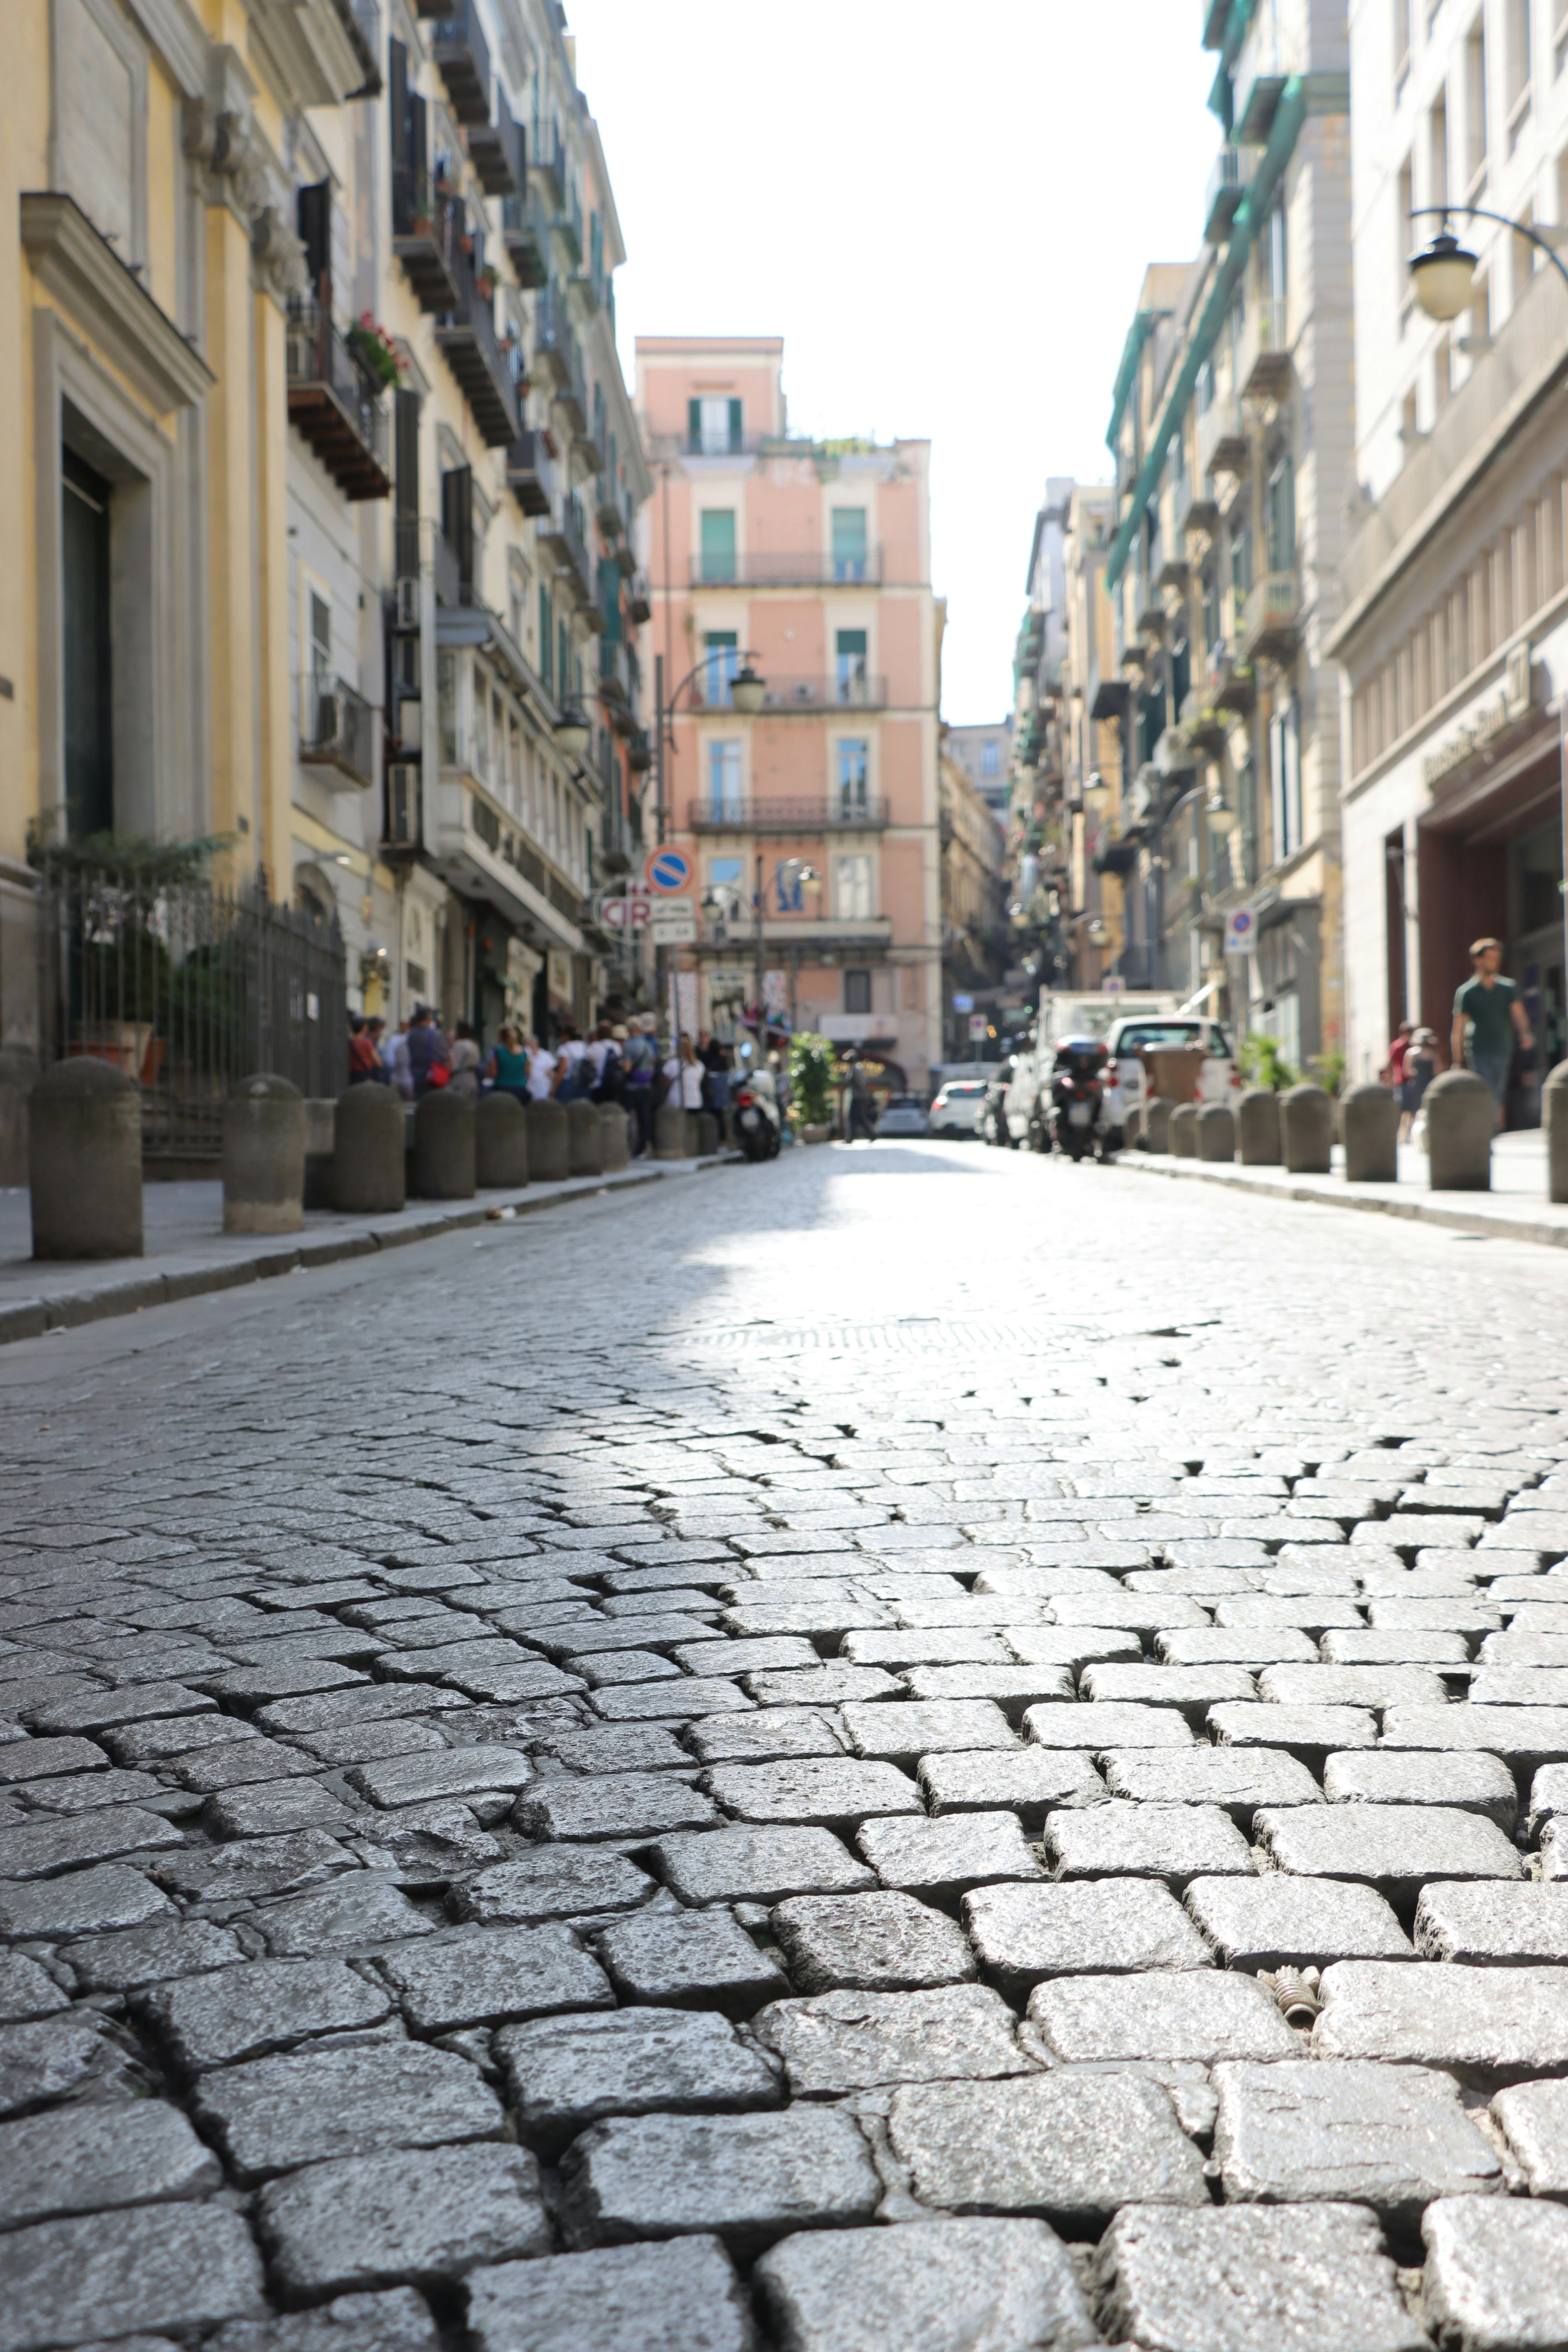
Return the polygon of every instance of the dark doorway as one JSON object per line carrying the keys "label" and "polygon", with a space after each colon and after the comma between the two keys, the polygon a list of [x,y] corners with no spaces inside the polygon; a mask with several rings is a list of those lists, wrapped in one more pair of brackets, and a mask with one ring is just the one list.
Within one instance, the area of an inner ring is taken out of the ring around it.
{"label": "dark doorway", "polygon": [[67,821],[68,835],[77,838],[113,829],[112,703],[110,654],[110,485],[67,447],[62,453],[62,576],[63,689]]}
{"label": "dark doorway", "polygon": [[1395,1037],[1400,1023],[1409,1017],[1406,954],[1406,853],[1403,827],[1385,837],[1385,925],[1387,990],[1387,1036]]}

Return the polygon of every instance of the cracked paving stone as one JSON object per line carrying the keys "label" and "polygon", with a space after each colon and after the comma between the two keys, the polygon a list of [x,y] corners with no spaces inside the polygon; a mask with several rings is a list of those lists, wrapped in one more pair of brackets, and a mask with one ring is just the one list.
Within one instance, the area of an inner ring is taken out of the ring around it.
{"label": "cracked paving stone", "polygon": [[1559,2080],[1522,2084],[1501,2092],[1490,2103],[1489,2116],[1504,2135],[1511,2153],[1523,2172],[1531,2195],[1562,2201],[1568,2197],[1568,2084]]}
{"label": "cracked paving stone", "polygon": [[344,1732],[415,1715],[460,1708],[465,1703],[461,1694],[435,1684],[374,1683],[361,1687],[274,1702],[261,1708],[255,1719],[258,1727],[269,1734],[290,1735]]}
{"label": "cracked paving stone", "polygon": [[679,1746],[673,1731],[665,1726],[632,1726],[576,1729],[551,1727],[549,1748],[568,1772],[605,1777],[623,1771],[650,1771],[662,1769],[694,1769],[692,1754]]}
{"label": "cracked paving stone", "polygon": [[486,1925],[517,1926],[636,1908],[654,1893],[654,1882],[625,1856],[610,1851],[545,1848],[486,1869],[454,1891],[454,1906],[460,1916]]}
{"label": "cracked paving stone", "polygon": [[385,1989],[359,1975],[342,1960],[269,1960],[197,1975],[154,1990],[138,2004],[181,2068],[191,2074],[259,2055],[323,2034],[341,2034],[383,2022],[395,2006]]}
{"label": "cracked paving stone", "polygon": [[407,2021],[419,2032],[440,2032],[486,2022],[613,2005],[613,1995],[602,1968],[564,1927],[464,1929],[435,1942],[384,1953],[380,1965],[399,1994]]}
{"label": "cracked paving stone", "polygon": [[157,2099],[129,2104],[92,2104],[43,2113],[0,2126],[0,2231],[69,2215],[191,2198],[223,2186],[222,2167],[179,2110]]}
{"label": "cracked paving stone", "polygon": [[1423,2315],[1443,2352],[1562,2352],[1568,2340],[1568,2316],[1564,2311],[1563,2283],[1568,2265],[1568,2212],[1555,2203],[1459,2196],[1428,2206],[1421,2231],[1426,2250],[1421,2300]]}
{"label": "cracked paving stone", "polygon": [[821,1827],[786,1825],[766,1828],[740,1826],[674,1835],[658,1842],[651,1853],[661,1878],[681,1902],[697,1906],[740,1901],[771,1904],[793,1895],[853,1892],[869,1889],[877,1883],[873,1872],[855,1858],[838,1838]]}
{"label": "cracked paving stone", "polygon": [[1322,1967],[1340,1959],[1410,1959],[1414,1950],[1389,1904],[1371,1887],[1351,1883],[1287,1878],[1266,1873],[1255,1879],[1204,1878],[1192,1881],[1184,1894],[1185,1907],[1225,1966],[1251,1974],[1285,1965]]}
{"label": "cracked paving stone", "polygon": [[578,2133],[605,2116],[773,2107],[781,2103],[781,2088],[762,2055],[741,2038],[731,2021],[711,2011],[637,2007],[532,2021],[502,2028],[495,2037],[495,2053],[506,2070],[510,2097],[524,2138],[553,2160]]}
{"label": "cracked paving stone", "polygon": [[112,1768],[98,1775],[77,1773],[63,1779],[29,1781],[16,1791],[16,1801],[31,1811],[72,1814],[111,1805],[132,1805],[170,1794],[162,1783],[150,1774]]}
{"label": "cracked paving stone", "polygon": [[118,1807],[66,1821],[48,1821],[0,1831],[0,1879],[15,1882],[53,1876],[79,1867],[138,1851],[183,1844],[184,1832],[160,1816],[134,1807]]}
{"label": "cracked paving stone", "polygon": [[389,2147],[420,2147],[502,2137],[504,2118],[497,2098],[465,2058],[417,2043],[380,2042],[271,2056],[203,2075],[194,2098],[195,2114],[221,2146],[236,2178],[245,2186],[316,2162],[376,2154]]}
{"label": "cracked paving stone", "polygon": [[1108,1791],[1087,1752],[1029,1745],[1016,1750],[978,1750],[925,1757],[919,1767],[918,1784],[933,1815],[952,1812],[1004,1810],[1017,1812],[1026,1826],[1038,1827],[1052,1809],[1104,1802]]}
{"label": "cracked paving stone", "polygon": [[1035,1880],[1043,1875],[1037,1857],[1026,1841],[1020,1822],[1014,1813],[968,1811],[934,1819],[900,1817],[864,1824],[856,1842],[882,1885],[940,1900],[955,1898],[969,1887],[997,1880]]}
{"label": "cracked paving stone", "polygon": [[1527,1874],[1524,1860],[1494,1822],[1456,1808],[1363,1805],[1258,1812],[1254,1835],[1274,1868],[1287,1874],[1344,1879],[1370,1885],[1387,1896],[1403,1896],[1433,1879],[1518,1880]]}
{"label": "cracked paving stone", "polygon": [[[401,2288],[342,2296],[318,2309],[261,2322],[232,2320],[211,2339],[210,2352],[441,2352],[441,2339],[426,2304],[414,2289]],[[116,2352],[134,2352],[128,2346]]]}
{"label": "cracked paving stone", "polygon": [[67,1738],[20,1739],[9,1746],[0,1748],[0,1784],[11,1784],[63,1774],[103,1771],[109,1761],[102,1749],[85,1738],[75,1737]]}
{"label": "cracked paving stone", "polygon": [[18,1710],[32,1730],[42,1735],[84,1733],[154,1719],[181,1717],[216,1709],[212,1697],[179,1684],[161,1682],[131,1685],[117,1691],[102,1690],[37,1707]]}
{"label": "cracked paving stone", "polygon": [[900,1990],[962,1981],[974,1977],[976,1965],[963,1935],[951,1919],[901,1892],[876,1892],[857,1895],[794,1897],[774,1907],[772,1928],[799,1991],[813,1993],[837,1989]]}
{"label": "cracked paving stone", "polygon": [[905,2082],[992,2078],[1032,2073],[1035,2062],[1019,2047],[1015,2017],[997,1993],[986,1986],[962,1984],[906,1992],[837,1991],[774,2003],[752,2020],[752,2033],[784,2062],[791,2093],[796,2097],[841,2096]]}
{"label": "cracked paving stone", "polygon": [[372,1950],[384,1944],[433,1932],[433,1926],[384,1872],[359,1871],[311,1895],[263,1908],[255,1920],[273,1958],[318,1958],[332,1952]]}
{"label": "cracked paving stone", "polygon": [[910,2193],[924,2205],[958,2213],[1032,2214],[1078,2232],[1098,2226],[1126,2203],[1209,2204],[1202,2157],[1180,2126],[1169,2095],[1154,2083],[1133,2076],[1059,2072],[1012,2081],[910,2084],[896,2090],[887,2119],[890,2146],[909,2176]]}
{"label": "cracked paving stone", "polygon": [[25,2022],[52,2015],[68,2006],[68,1996],[37,1961],[21,1953],[0,1953],[0,2021],[10,2023]]}
{"label": "cracked paving stone", "polygon": [[758,2006],[789,1990],[785,1979],[727,1909],[715,1907],[690,1913],[655,1907],[615,1923],[595,1936],[595,1948],[623,2000],[667,2007],[710,2007],[736,2019],[751,2014]]}
{"label": "cracked paving stone", "polygon": [[705,2234],[662,2243],[646,2243],[502,2265],[475,2273],[467,2282],[468,2322],[476,2352],[753,2352],[754,2338],[747,2297],[721,2242]]}
{"label": "cracked paving stone", "polygon": [[402,2151],[311,2168],[264,2186],[258,2199],[258,2223],[273,2273],[287,2296],[304,2297],[405,2284],[435,2284],[461,2277],[479,2265],[552,2253],[553,2239],[542,2199],[537,2160],[525,2149],[481,2142],[468,2147]]}
{"label": "cracked paving stone", "polygon": [[897,2228],[795,2234],[763,2256],[755,2270],[756,2284],[781,2352],[881,2352],[894,2345],[931,2352],[1058,2352],[1099,2342],[1069,2253],[1046,2222],[1034,2220],[956,2219],[907,2223]]}
{"label": "cracked paving stone", "polygon": [[545,1840],[653,1839],[662,1833],[716,1823],[720,1817],[710,1798],[671,1776],[654,1773],[623,1773],[574,1780],[536,1780],[517,1801],[511,1819],[526,1837]]}
{"label": "cracked paving stone", "polygon": [[0,1931],[16,1939],[61,1938],[134,1927],[157,1916],[174,1916],[174,1906],[142,1873],[128,1866],[110,1864],[75,1872],[53,1880],[0,1884]]}
{"label": "cracked paving stone", "polygon": [[739,2259],[746,2259],[795,2228],[837,2228],[871,2219],[883,2193],[866,2140],[849,2115],[803,2105],[780,2113],[708,2116],[666,2116],[610,2119],[592,2126],[570,2147],[562,2162],[560,2220],[568,2245],[583,2248],[643,2238],[712,2232],[721,2237]]}
{"label": "cracked paving stone", "polygon": [[172,1917],[145,1927],[97,1936],[65,1946],[59,1956],[72,1970],[79,1989],[87,1992],[128,1991],[163,1980],[224,1968],[245,1959],[244,1948],[229,1928],[201,1919],[184,1921]]}
{"label": "cracked paving stone", "polygon": [[[357,1837],[385,1853],[401,1885],[413,1888],[442,1888],[457,1874],[500,1861],[506,1850],[498,1840],[479,1827],[474,1811],[468,1805],[450,1801],[359,1817],[353,1825]],[[498,1802],[507,1802],[504,1791]]]}
{"label": "cracked paving stone", "polygon": [[1204,1969],[1213,1966],[1211,1951],[1166,1885],[1143,1880],[994,1886],[966,1895],[961,1906],[969,1937],[986,1978],[1017,1995],[1051,1977],[1110,1972]]}
{"label": "cracked paving stone", "polygon": [[1502,2190],[1503,2183],[1498,2155],[1461,2106],[1458,2085],[1448,2076],[1424,2069],[1346,2061],[1305,2059],[1267,2064],[1224,2063],[1213,2070],[1218,2105],[1214,2155],[1227,2202],[1295,2203],[1326,2201],[1369,2206],[1406,2242],[1415,2235],[1423,2209],[1436,2198]]}
{"label": "cracked paving stone", "polygon": [[1511,1835],[1517,1820],[1518,1800],[1514,1777],[1500,1759],[1478,1752],[1435,1756],[1381,1750],[1329,1756],[1324,1765],[1323,1793],[1331,1803],[1447,1807],[1475,1813],[1493,1822],[1500,1831]]}
{"label": "cracked paving stone", "polygon": [[1026,1709],[1022,1724],[1026,1738],[1046,1748],[1085,1750],[1095,1754],[1132,1748],[1185,1748],[1197,1744],[1192,1728],[1179,1709],[1105,1702],[1047,1703]]}
{"label": "cracked paving stone", "polygon": [[244,1902],[319,1884],[332,1874],[359,1868],[354,1855],[324,1830],[308,1828],[300,1831],[169,1856],[158,1855],[150,1866],[153,1874],[174,1892],[201,1902]]}
{"label": "cracked paving stone", "polygon": [[1568,1885],[1529,1884],[1509,1885],[1447,1883],[1426,1886],[1416,1906],[1414,1933],[1416,1948],[1424,1958],[1481,1965],[1568,1964]]}
{"label": "cracked paving stone", "polygon": [[350,1785],[380,1809],[437,1800],[523,1788],[534,1778],[533,1767],[525,1756],[497,1744],[480,1747],[458,1747],[385,1759],[352,1767],[345,1776]]}
{"label": "cracked paving stone", "polygon": [[1374,2217],[1360,2207],[1324,2205],[1307,2210],[1235,2207],[1201,2213],[1131,2207],[1112,2220],[1095,2257],[1101,2330],[1109,2338],[1136,2343],[1152,2352],[1430,2352],[1426,2336],[1409,2315]]}
{"label": "cracked paving stone", "polygon": [[1322,2011],[1312,2031],[1314,2055],[1379,2059],[1391,2063],[1442,2067],[1471,2086],[1494,2090],[1523,2078],[1568,2071],[1568,1969],[1541,1966],[1483,1967],[1419,1960],[1402,1964],[1343,1961],[1324,1969],[1321,1987]]}
{"label": "cracked paving stone", "polygon": [[1038,1984],[1029,1997],[1027,2012],[1052,2054],[1061,2063],[1148,2060],[1185,2061],[1210,2065],[1224,2058],[1268,2060],[1300,2055],[1301,2044],[1272,2000],[1253,1979],[1205,1969],[1159,1973],[1056,1978]]}
{"label": "cracked paving stone", "polygon": [[16,2352],[49,2346],[80,2344],[98,2334],[110,2315],[117,2332],[195,2328],[236,2316],[265,2312],[261,2263],[241,2215],[217,2206],[191,2203],[54,2221],[0,2236],[0,2308],[5,2314],[5,2342]]}
{"label": "cracked paving stone", "polygon": [[51,2100],[131,2096],[142,2082],[125,2048],[95,2010],[75,2009],[34,2021],[0,2026],[0,2115],[11,2116]]}
{"label": "cracked paving stone", "polygon": [[342,1830],[354,1819],[342,1801],[310,1779],[289,1779],[226,1791],[208,1798],[202,1809],[201,1825],[220,1840],[241,1839],[284,1833],[308,1827]]}
{"label": "cracked paving stone", "polygon": [[712,1799],[742,1822],[758,1824],[792,1823],[848,1829],[868,1819],[920,1811],[920,1798],[913,1780],[889,1762],[839,1757],[837,1760],[805,1759],[755,1765],[725,1765],[710,1768],[701,1777]]}
{"label": "cracked paving stone", "polygon": [[1219,1807],[1190,1803],[1169,1805],[1131,1801],[1112,1797],[1103,1805],[1050,1813],[1045,1823],[1046,1853],[1058,1880],[1157,1878],[1178,1889],[1194,1876],[1232,1874],[1250,1876],[1256,1868],[1249,1846],[1229,1814]]}
{"label": "cracked paving stone", "polygon": [[1105,1785],[1111,1797],[1170,1808],[1180,1805],[1223,1808],[1239,1829],[1248,1829],[1258,1807],[1321,1804],[1324,1794],[1302,1763],[1284,1751],[1255,1750],[1238,1751],[1202,1747],[1178,1755],[1163,1755],[1146,1750],[1111,1751],[1104,1757]]}
{"label": "cracked paving stone", "polygon": [[765,1762],[796,1758],[844,1758],[845,1746],[828,1716],[816,1708],[792,1706],[761,1710],[751,1715],[721,1716],[693,1722],[679,1735],[684,1745],[700,1764]]}

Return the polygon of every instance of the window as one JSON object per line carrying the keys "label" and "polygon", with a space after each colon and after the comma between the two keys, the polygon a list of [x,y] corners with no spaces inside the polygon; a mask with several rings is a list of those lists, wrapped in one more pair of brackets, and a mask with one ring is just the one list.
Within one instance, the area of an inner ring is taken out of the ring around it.
{"label": "window", "polygon": [[329,601],[312,591],[310,595],[310,666],[314,680],[324,682],[331,672],[331,606]]}
{"label": "window", "polygon": [[689,448],[691,455],[718,456],[741,453],[743,443],[743,413],[741,399],[722,397],[692,398],[689,402]]}
{"label": "window", "polygon": [[838,919],[865,921],[872,919],[872,859],[868,853],[837,856],[834,862],[834,913]]}
{"label": "window", "polygon": [[982,746],[981,760],[981,773],[988,777],[995,777],[999,772],[999,745],[994,740],[988,740]]}
{"label": "window", "polygon": [[1394,71],[1396,94],[1407,75],[1410,62],[1411,22],[1410,0],[1393,0],[1394,35]]}
{"label": "window", "polygon": [[1418,241],[1419,224],[1412,219],[1415,206],[1413,165],[1408,156],[1399,169],[1395,184],[1394,258],[1399,317],[1404,320],[1412,313],[1415,298],[1408,261],[1413,241]]}
{"label": "window", "polygon": [[1489,150],[1487,115],[1488,94],[1485,26],[1484,17],[1478,16],[1464,44],[1465,137],[1467,194],[1473,195],[1486,177]]}
{"label": "window", "polygon": [[1237,618],[1239,623],[1240,608],[1245,603],[1252,586],[1252,556],[1250,530],[1245,523],[1232,528],[1229,538],[1230,581],[1237,609]]}
{"label": "window", "polygon": [[710,858],[708,862],[708,877],[710,887],[736,888],[741,885],[744,862],[738,856]]}
{"label": "window", "polygon": [[869,969],[851,969],[844,971],[844,1010],[847,1014],[857,1015],[869,1014],[871,1008],[871,974]]}
{"label": "window", "polygon": [[738,668],[738,639],[734,631],[707,632],[704,642],[707,657],[701,682],[703,701],[713,707],[728,707],[731,699],[731,688]]}
{"label": "window", "polygon": [[701,580],[711,583],[733,583],[736,579],[736,515],[734,509],[704,509],[700,520]]}
{"label": "window", "polygon": [[[1436,205],[1446,204],[1448,197],[1448,131],[1446,92],[1439,95],[1430,110],[1427,122],[1427,203]],[[1426,235],[1412,234],[1412,243],[1422,243],[1436,224],[1424,224]]]}
{"label": "window", "polygon": [[552,591],[542,583],[539,589],[539,654],[542,682],[547,693],[553,697],[554,688],[553,656],[553,622]]}
{"label": "window", "polygon": [[1302,822],[1299,716],[1293,701],[1274,716],[1269,725],[1269,752],[1275,863],[1291,856],[1302,845]]}
{"label": "window", "polygon": [[1273,468],[1268,482],[1268,569],[1272,572],[1286,572],[1294,569],[1296,537],[1293,472],[1293,462],[1288,452]]}
{"label": "window", "polygon": [[867,631],[861,629],[837,631],[836,636],[837,677],[837,696],[839,703],[860,703],[866,699]]}
{"label": "window", "polygon": [[841,739],[837,745],[839,809],[841,816],[865,812],[868,806],[868,746],[866,739]]}
{"label": "window", "polygon": [[1531,93],[1531,14],[1534,0],[1507,0],[1505,19],[1509,150],[1512,153],[1530,112]]}
{"label": "window", "polygon": [[710,813],[713,816],[740,815],[742,812],[742,743],[737,739],[711,740],[708,746],[708,765]]}
{"label": "window", "polygon": [[836,580],[861,581],[867,577],[867,514],[865,509],[833,509],[831,514],[831,538],[833,575]]}

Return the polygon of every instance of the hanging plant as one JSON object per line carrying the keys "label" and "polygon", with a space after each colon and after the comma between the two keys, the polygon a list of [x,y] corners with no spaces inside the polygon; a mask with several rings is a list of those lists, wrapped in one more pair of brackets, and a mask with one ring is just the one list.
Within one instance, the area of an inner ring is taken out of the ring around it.
{"label": "hanging plant", "polygon": [[400,383],[405,372],[404,363],[396,345],[389,332],[366,310],[349,331],[346,340],[351,350],[365,371],[385,389]]}

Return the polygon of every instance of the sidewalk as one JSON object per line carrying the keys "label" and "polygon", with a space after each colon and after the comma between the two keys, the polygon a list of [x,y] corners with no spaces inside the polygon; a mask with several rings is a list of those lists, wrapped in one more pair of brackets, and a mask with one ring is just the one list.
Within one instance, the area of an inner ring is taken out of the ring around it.
{"label": "sidewalk", "polygon": [[469,1202],[410,1201],[402,1213],[362,1217],[308,1210],[301,1233],[273,1237],[224,1234],[221,1182],[158,1182],[143,1185],[144,1256],[138,1260],[42,1263],[31,1257],[30,1197],[24,1188],[0,1188],[0,1344],[303,1269],[313,1268],[542,1209],[578,1196],[638,1187],[726,1163],[730,1153],[703,1159],[635,1164],[625,1171],[531,1184],[524,1189],[484,1191]]}
{"label": "sidewalk", "polygon": [[1490,1193],[1431,1191],[1426,1154],[1409,1147],[1400,1149],[1398,1184],[1348,1183],[1343,1175],[1343,1150],[1337,1144],[1332,1151],[1333,1172],[1328,1176],[1292,1175],[1281,1168],[1201,1162],[1131,1150],[1119,1156],[1119,1166],[1152,1174],[1221,1184],[1270,1197],[1399,1216],[1481,1236],[1568,1247],[1568,1205],[1547,1202],[1545,1138],[1537,1130],[1500,1135],[1492,1149]]}

